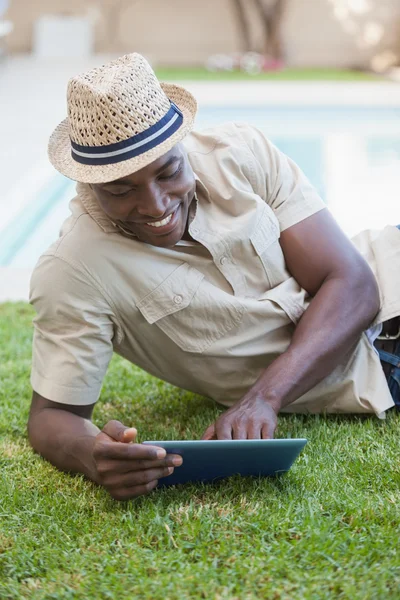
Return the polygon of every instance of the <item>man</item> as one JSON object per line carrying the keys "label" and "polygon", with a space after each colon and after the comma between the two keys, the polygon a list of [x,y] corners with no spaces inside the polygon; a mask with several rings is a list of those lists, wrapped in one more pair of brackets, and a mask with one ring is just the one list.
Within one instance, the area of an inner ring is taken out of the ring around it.
{"label": "man", "polygon": [[[202,133],[191,133],[197,105],[191,94],[179,86],[159,84],[146,60],[134,53],[69,81],[67,119],[54,131],[49,144],[50,161],[61,173],[79,182],[70,217],[63,226],[60,238],[40,259],[31,282],[31,301],[36,310],[31,383],[34,391],[28,428],[32,447],[60,469],[82,473],[106,488],[115,499],[125,499],[148,493],[182,461],[179,456],[166,456],[162,449],[134,443],[136,430],[112,420],[101,431],[90,421],[113,350],[162,380],[210,397],[229,407],[204,433],[204,439],[273,438],[278,412],[365,412],[380,414],[394,405],[374,342],[383,325],[390,334],[400,313],[399,274],[400,232],[393,226],[375,234],[368,231],[355,240],[373,269],[341,231],[298,167],[252,127],[230,123]],[[389,339],[388,358],[398,362]]]}

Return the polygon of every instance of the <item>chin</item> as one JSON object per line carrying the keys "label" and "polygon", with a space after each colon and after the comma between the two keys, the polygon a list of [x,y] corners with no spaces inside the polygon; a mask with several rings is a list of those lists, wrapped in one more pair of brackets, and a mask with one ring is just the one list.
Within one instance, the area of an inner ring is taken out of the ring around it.
{"label": "chin", "polygon": [[162,247],[172,247],[183,238],[185,228],[184,224],[178,232],[173,231],[170,235],[157,239],[156,237],[151,240],[146,242],[155,246]]}
{"label": "chin", "polygon": [[154,240],[150,242],[148,242],[155,246],[168,248],[173,246],[182,239],[182,236],[178,236],[174,235],[175,236],[169,236],[164,239],[166,240]]}

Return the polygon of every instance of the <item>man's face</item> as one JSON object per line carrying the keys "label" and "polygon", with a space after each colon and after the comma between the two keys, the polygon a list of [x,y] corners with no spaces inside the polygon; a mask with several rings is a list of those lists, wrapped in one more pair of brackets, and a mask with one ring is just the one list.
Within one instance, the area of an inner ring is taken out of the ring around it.
{"label": "man's face", "polygon": [[189,206],[195,195],[195,177],[182,144],[177,144],[169,152],[142,169],[130,175],[114,181],[100,184],[92,184],[91,186],[102,209],[114,222],[119,222],[125,229],[130,231],[141,241],[158,247],[170,247],[176,244],[184,235],[187,223]]}

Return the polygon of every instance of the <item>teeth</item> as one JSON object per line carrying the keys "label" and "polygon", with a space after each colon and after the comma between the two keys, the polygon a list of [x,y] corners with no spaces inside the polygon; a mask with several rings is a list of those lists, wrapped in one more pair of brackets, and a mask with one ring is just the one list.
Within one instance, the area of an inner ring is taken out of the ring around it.
{"label": "teeth", "polygon": [[173,215],[171,213],[169,216],[164,219],[160,221],[149,223],[146,224],[149,225],[153,227],[160,227],[165,225],[169,223],[172,218]]}

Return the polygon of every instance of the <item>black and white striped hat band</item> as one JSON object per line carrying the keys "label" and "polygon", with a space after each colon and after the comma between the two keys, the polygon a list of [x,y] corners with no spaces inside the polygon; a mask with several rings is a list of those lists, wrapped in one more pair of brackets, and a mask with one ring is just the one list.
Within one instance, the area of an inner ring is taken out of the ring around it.
{"label": "black and white striped hat band", "polygon": [[181,126],[183,122],[183,117],[182,113],[172,101],[169,111],[160,120],[145,131],[120,142],[102,146],[83,146],[76,143],[71,140],[71,154],[73,159],[77,162],[88,165],[105,165],[112,164],[124,161],[140,155],[159,145],[174,134]]}

